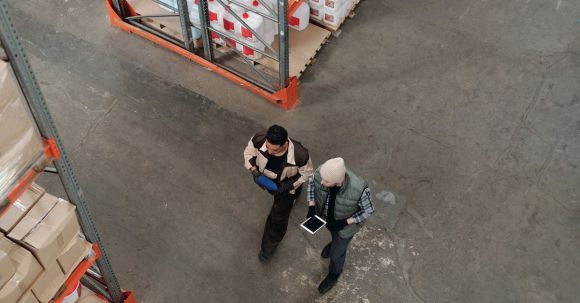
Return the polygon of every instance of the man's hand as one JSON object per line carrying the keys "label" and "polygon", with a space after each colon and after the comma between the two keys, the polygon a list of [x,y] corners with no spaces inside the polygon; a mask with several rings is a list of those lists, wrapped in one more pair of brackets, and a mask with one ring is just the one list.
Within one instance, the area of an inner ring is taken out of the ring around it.
{"label": "man's hand", "polygon": [[265,190],[265,189],[258,181],[258,177],[262,175],[261,174],[258,169],[253,169],[255,170],[251,170],[251,173],[253,177],[254,182],[263,190]]}
{"label": "man's hand", "polygon": [[312,217],[314,216],[316,212],[315,207],[316,206],[313,205],[309,206],[307,215],[306,217],[307,219]]}
{"label": "man's hand", "polygon": [[252,175],[256,177],[260,175],[261,175],[261,174],[257,168],[257,167],[254,166],[250,168],[250,171]]}
{"label": "man's hand", "polygon": [[283,181],[278,185],[278,189],[274,191],[268,191],[269,193],[273,195],[277,195],[290,190],[294,188],[292,182],[287,181],[285,182]]}
{"label": "man's hand", "polygon": [[281,182],[281,184],[278,189],[281,192],[288,191],[294,189],[294,182],[290,181],[284,181],[286,182]]}
{"label": "man's hand", "polygon": [[348,225],[348,223],[346,219],[342,219],[344,220],[336,220],[327,222],[327,228],[331,231],[333,232],[337,232],[341,230],[346,226]]}

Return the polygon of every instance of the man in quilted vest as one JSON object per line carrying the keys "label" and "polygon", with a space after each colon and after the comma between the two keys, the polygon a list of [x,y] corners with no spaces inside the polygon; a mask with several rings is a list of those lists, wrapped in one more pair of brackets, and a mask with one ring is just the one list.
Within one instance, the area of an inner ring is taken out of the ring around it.
{"label": "man in quilted vest", "polygon": [[370,191],[366,182],[346,168],[342,158],[334,158],[327,161],[319,167],[309,179],[307,200],[309,204],[308,218],[316,214],[325,219],[327,223],[326,227],[330,231],[332,239],[324,248],[321,254],[321,258],[330,258],[329,273],[317,288],[322,295],[330,290],[336,283],[342,271],[346,258],[346,253],[349,244],[353,237],[360,229],[363,223],[374,211]]}
{"label": "man in quilted vest", "polygon": [[274,125],[265,132],[256,133],[250,140],[244,151],[245,166],[252,174],[257,185],[265,189],[260,183],[258,178],[262,175],[276,183],[278,190],[268,190],[273,196],[273,204],[266,222],[258,259],[263,263],[267,262],[273,254],[286,233],[290,214],[296,199],[300,194],[302,186],[312,174],[313,166],[307,149],[303,147],[301,143],[288,137],[287,131],[282,126]]}

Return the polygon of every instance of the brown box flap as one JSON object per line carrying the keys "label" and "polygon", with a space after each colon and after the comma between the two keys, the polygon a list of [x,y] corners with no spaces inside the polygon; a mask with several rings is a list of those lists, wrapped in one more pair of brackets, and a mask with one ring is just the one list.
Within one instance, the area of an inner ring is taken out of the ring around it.
{"label": "brown box flap", "polygon": [[34,182],[31,187],[27,190],[15,201],[11,207],[6,210],[4,214],[0,218],[0,231],[5,233],[9,233],[12,229],[28,212],[32,208],[45,192],[44,188],[43,188],[36,184]]}

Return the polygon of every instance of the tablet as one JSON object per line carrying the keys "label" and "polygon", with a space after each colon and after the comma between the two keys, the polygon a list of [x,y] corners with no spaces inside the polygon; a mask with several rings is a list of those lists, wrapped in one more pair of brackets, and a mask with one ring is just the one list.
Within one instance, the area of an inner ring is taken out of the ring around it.
{"label": "tablet", "polygon": [[323,219],[316,215],[313,216],[305,220],[301,225],[301,227],[307,231],[312,234],[314,234],[323,227],[326,223]]}

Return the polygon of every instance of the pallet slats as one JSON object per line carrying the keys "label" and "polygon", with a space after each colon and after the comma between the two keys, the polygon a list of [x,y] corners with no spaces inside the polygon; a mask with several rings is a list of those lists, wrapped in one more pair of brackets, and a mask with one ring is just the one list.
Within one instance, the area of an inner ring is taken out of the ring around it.
{"label": "pallet slats", "polygon": [[[318,52],[327,41],[331,34],[328,30],[319,27],[311,24],[304,31],[298,31],[291,29],[289,31],[289,58],[290,76],[296,76],[299,78],[304,71],[310,64]],[[259,62],[258,63],[277,73],[279,70],[278,62],[268,58],[263,58],[256,61]],[[273,46],[277,51],[277,36]]]}

